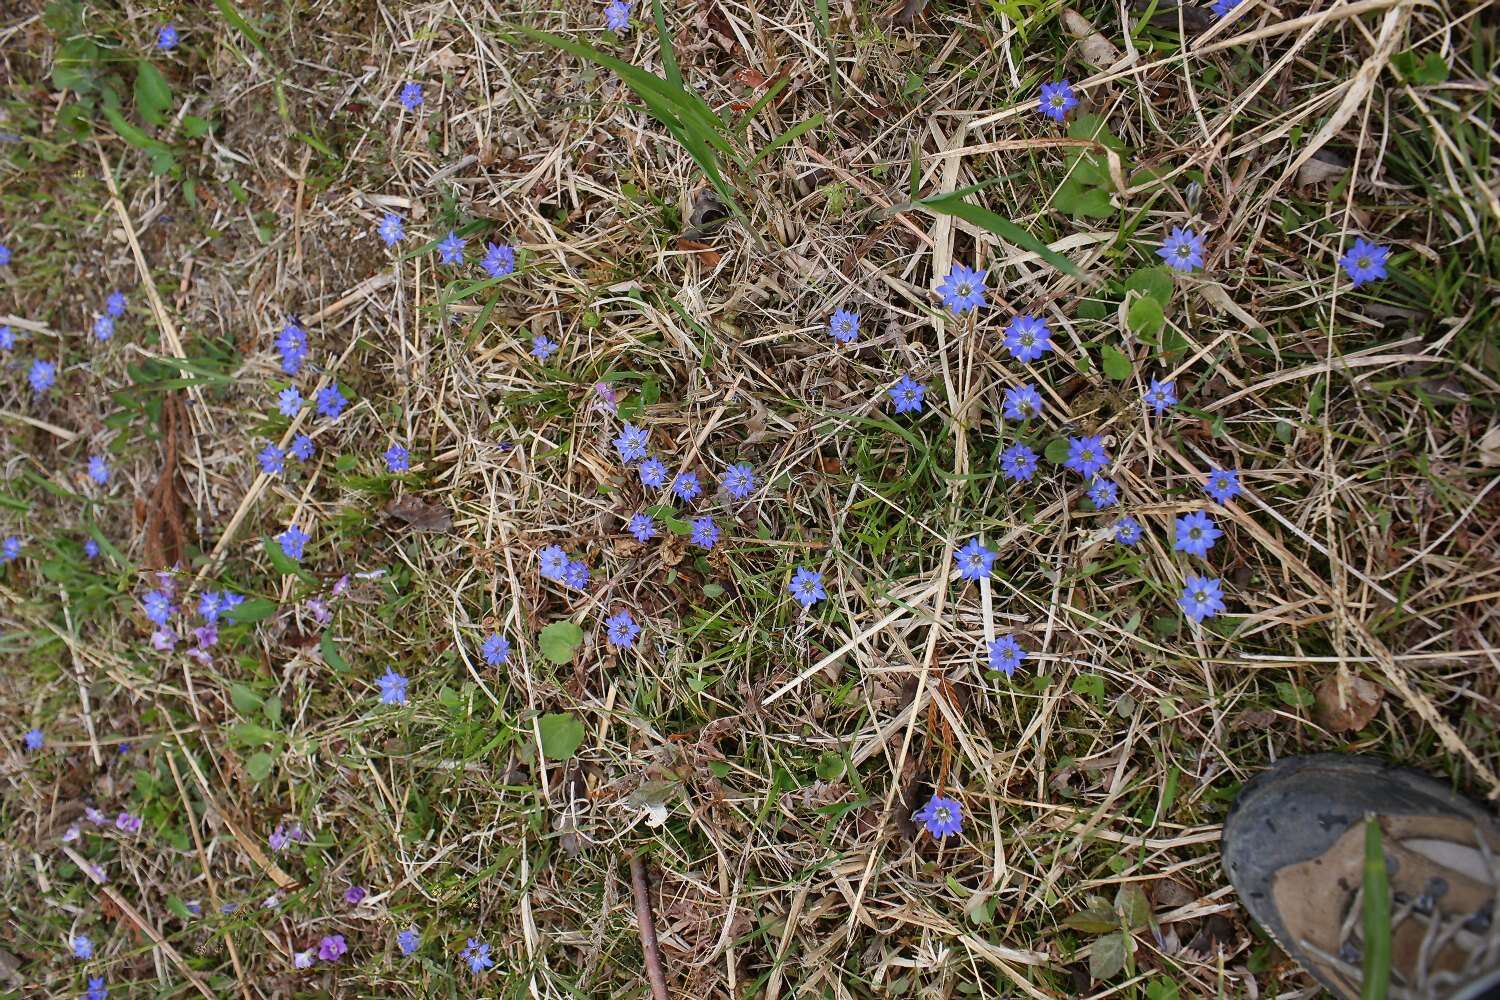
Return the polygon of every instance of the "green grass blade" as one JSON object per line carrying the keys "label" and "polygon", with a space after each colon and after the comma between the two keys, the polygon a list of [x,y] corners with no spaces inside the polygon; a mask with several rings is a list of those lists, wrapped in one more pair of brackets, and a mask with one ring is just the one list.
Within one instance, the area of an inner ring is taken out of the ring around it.
{"label": "green grass blade", "polygon": [[933,211],[954,216],[981,227],[1025,250],[1032,252],[1064,273],[1080,278],[1084,275],[1071,261],[1050,249],[1047,245],[1011,221],[955,195],[947,195],[917,203]]}
{"label": "green grass blade", "polygon": [[828,0],[815,0],[815,20],[819,34],[824,43],[829,79],[829,94],[831,103],[836,106],[841,98],[840,84],[832,39],[830,11]]}
{"label": "green grass blade", "polygon": [[794,140],[801,135],[821,124],[825,117],[821,112],[802,122],[789,128],[774,139],[757,153],[751,160],[752,167],[776,149]]}
{"label": "green grass blade", "polygon": [[921,138],[913,140],[909,171],[909,200],[913,202],[917,201],[919,192],[921,176]]}
{"label": "green grass blade", "polygon": [[1389,989],[1391,950],[1390,899],[1388,876],[1381,829],[1374,816],[1366,818],[1363,872],[1363,938],[1364,942],[1362,1000],[1386,1000]]}
{"label": "green grass blade", "polygon": [[653,0],[653,12],[663,66],[667,81],[681,90],[683,83],[665,16],[661,0]]}
{"label": "green grass blade", "polygon": [[215,5],[226,21],[246,38],[264,57],[269,58],[269,54],[260,38],[258,33],[243,17],[228,0],[214,0]]}

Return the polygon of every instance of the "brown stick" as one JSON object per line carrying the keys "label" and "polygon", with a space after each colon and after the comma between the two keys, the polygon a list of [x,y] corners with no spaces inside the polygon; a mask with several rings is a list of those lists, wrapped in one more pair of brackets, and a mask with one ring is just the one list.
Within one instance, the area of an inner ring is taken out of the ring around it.
{"label": "brown stick", "polygon": [[650,888],[644,860],[637,854],[632,854],[629,859],[639,934],[646,962],[646,969],[654,1000],[671,1000],[661,962],[650,898]]}

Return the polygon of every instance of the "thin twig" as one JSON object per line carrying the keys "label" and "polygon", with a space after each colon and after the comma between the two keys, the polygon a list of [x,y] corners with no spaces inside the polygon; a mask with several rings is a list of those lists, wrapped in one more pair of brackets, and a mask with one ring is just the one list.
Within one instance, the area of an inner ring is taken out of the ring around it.
{"label": "thin twig", "polygon": [[660,957],[650,900],[650,888],[644,860],[639,854],[631,854],[629,859],[639,934],[645,958],[647,975],[651,985],[653,1000],[671,1000]]}

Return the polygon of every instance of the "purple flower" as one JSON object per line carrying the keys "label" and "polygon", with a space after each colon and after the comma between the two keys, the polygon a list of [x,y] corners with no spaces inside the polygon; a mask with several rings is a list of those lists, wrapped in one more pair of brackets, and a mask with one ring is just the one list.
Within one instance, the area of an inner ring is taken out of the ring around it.
{"label": "purple flower", "polygon": [[1361,238],[1356,238],[1354,244],[1339,261],[1351,280],[1351,286],[1356,288],[1367,282],[1381,279],[1387,276],[1386,266],[1390,253],[1388,248],[1367,242]]}
{"label": "purple flower", "polygon": [[957,800],[934,794],[927,804],[915,813],[913,818],[922,824],[933,837],[942,838],[961,832],[962,822],[962,814],[961,805]]}
{"label": "purple flower", "polygon": [[561,547],[554,544],[542,548],[538,553],[539,571],[544,578],[551,580],[561,580],[568,562],[567,554]]}
{"label": "purple flower", "polygon": [[1028,383],[1005,391],[1004,397],[1003,416],[1008,419],[1024,421],[1041,415],[1044,406],[1041,397],[1034,385]]}
{"label": "purple flower", "polygon": [[133,834],[139,832],[142,826],[142,819],[125,811],[121,811],[117,816],[115,822],[115,827],[120,831]]}
{"label": "purple flower", "polygon": [[303,405],[304,399],[295,386],[289,386],[278,393],[278,410],[282,416],[294,417]]}
{"label": "purple flower", "polygon": [[402,220],[399,215],[392,213],[386,213],[377,226],[377,234],[387,246],[393,246],[404,239],[405,234]]}
{"label": "purple flower", "polygon": [[105,308],[106,313],[112,317],[117,318],[123,316],[127,306],[127,297],[121,292],[114,289],[107,298]]}
{"label": "purple flower", "polygon": [[310,534],[303,531],[294,524],[278,535],[274,536],[274,540],[278,543],[285,555],[294,561],[300,561],[304,554],[306,544],[311,538]]}
{"label": "purple flower", "polygon": [[628,611],[623,609],[605,620],[608,644],[617,647],[632,648],[641,629]]}
{"label": "purple flower", "polygon": [[799,566],[788,586],[789,591],[793,597],[804,609],[808,609],[815,603],[826,598],[827,594],[822,579],[822,574],[805,566]]}
{"label": "purple flower", "polygon": [[628,29],[631,9],[631,4],[622,0],[613,0],[604,10],[606,26],[609,30],[616,32],[622,32]]}
{"label": "purple flower", "polygon": [[316,956],[312,950],[308,949],[294,954],[294,967],[299,970],[305,970],[312,967],[316,960]]}
{"label": "purple flower", "polygon": [[461,263],[463,259],[466,241],[458,236],[455,231],[450,230],[446,238],[437,244],[441,262],[448,265],[453,265]]}
{"label": "purple flower", "polygon": [[106,314],[95,318],[92,329],[94,336],[100,341],[107,341],[114,335],[114,318]]}
{"label": "purple flower", "polygon": [[16,336],[10,325],[0,325],[0,349],[8,351],[13,350],[17,342]]}
{"label": "purple flower", "polygon": [[923,408],[923,398],[926,391],[926,386],[917,382],[908,375],[904,375],[894,386],[889,387],[887,391],[897,414],[912,412],[921,412]]}
{"label": "purple flower", "polygon": [[491,968],[494,960],[490,957],[491,946],[476,939],[468,938],[466,947],[460,954],[460,958],[466,962],[473,973],[477,975]]}
{"label": "purple flower", "polygon": [[23,743],[26,750],[33,752],[40,750],[43,746],[45,737],[43,731],[38,728],[34,728],[23,734]]}
{"label": "purple flower", "polygon": [[345,892],[343,897],[345,902],[349,905],[356,906],[365,899],[367,892],[364,887],[357,885],[351,885]]}
{"label": "purple flower", "polygon": [[397,940],[398,946],[403,956],[411,956],[420,946],[420,935],[413,926],[398,933]]}
{"label": "purple flower", "polygon": [[12,562],[19,557],[23,543],[18,536],[7,536],[0,544],[0,564]]}
{"label": "purple flower", "polygon": [[399,473],[408,471],[410,466],[410,458],[408,449],[394,442],[386,451],[384,455],[389,471],[393,473]]}
{"label": "purple flower", "polygon": [[176,47],[179,41],[179,33],[173,24],[169,23],[161,27],[157,36],[156,47],[161,50],[168,51]]}
{"label": "purple flower", "polygon": [[1101,478],[1094,478],[1087,489],[1087,495],[1093,504],[1096,510],[1103,510],[1115,505],[1118,501],[1119,493],[1118,487],[1113,481]]}
{"label": "purple flower", "polygon": [[1040,112],[1058,122],[1064,121],[1068,111],[1077,106],[1079,102],[1068,79],[1064,79],[1054,83],[1042,83],[1039,104]]}
{"label": "purple flower", "polygon": [[379,688],[379,699],[382,705],[404,705],[407,700],[407,692],[408,680],[388,666],[386,672],[376,680]]}
{"label": "purple flower", "polygon": [[1127,546],[1133,546],[1139,542],[1142,536],[1142,528],[1138,521],[1132,516],[1127,515],[1118,520],[1114,527],[1114,536],[1115,540]]}
{"label": "purple flower", "polygon": [[280,474],[284,469],[286,454],[284,450],[272,443],[268,443],[258,454],[259,463],[263,472],[268,475]]}
{"label": "purple flower", "polygon": [[748,463],[739,463],[729,467],[721,479],[721,488],[732,497],[738,500],[744,500],[751,494],[757,485],[752,466]]}
{"label": "purple flower", "polygon": [[283,824],[279,824],[268,838],[268,844],[275,851],[280,852],[293,843],[301,843],[307,840],[308,836],[299,825],[293,824],[289,827]]}
{"label": "purple flower", "polygon": [[174,649],[177,639],[175,632],[167,626],[161,626],[153,632],[150,638],[154,649],[165,652]]}
{"label": "purple flower", "polygon": [[47,392],[55,383],[56,365],[41,359],[35,359],[29,369],[28,380],[35,394],[41,395]]}
{"label": "purple flower", "polygon": [[1157,253],[1169,267],[1186,272],[1202,267],[1204,262],[1204,249],[1203,240],[1190,229],[1175,226]]}
{"label": "purple flower", "polygon": [[509,641],[497,633],[492,633],[484,641],[481,647],[481,652],[486,663],[492,666],[502,665],[508,662],[511,651],[511,645]]}
{"label": "purple flower", "polygon": [[318,958],[323,961],[336,961],[348,952],[348,948],[343,934],[332,934],[320,939],[318,951]]}
{"label": "purple flower", "polygon": [[315,451],[314,441],[307,434],[299,434],[294,437],[289,450],[290,455],[300,461],[307,461],[312,457]]}
{"label": "purple flower", "polygon": [[316,395],[317,407],[319,414],[331,420],[337,420],[347,404],[347,399],[340,390],[339,384],[335,381],[321,389]]}
{"label": "purple flower", "polygon": [[1069,438],[1069,448],[1065,466],[1087,479],[1091,479],[1107,465],[1110,460],[1100,436],[1087,436]]}
{"label": "purple flower", "polygon": [[1045,321],[1031,315],[1021,315],[1013,318],[1005,329],[1003,344],[1012,356],[1023,362],[1032,362],[1053,348],[1050,329]]}
{"label": "purple flower", "polygon": [[422,84],[415,82],[408,82],[403,85],[398,98],[402,106],[408,111],[414,111],[424,103]]}
{"label": "purple flower", "polygon": [[92,538],[87,538],[83,544],[83,551],[87,559],[93,559],[98,557],[100,550],[98,543]]}
{"label": "purple flower", "polygon": [[293,375],[299,372],[309,350],[306,332],[293,321],[289,321],[276,338],[275,345],[281,356],[282,369],[284,373]]}
{"label": "purple flower", "polygon": [[1002,452],[1000,466],[1002,474],[1006,479],[1013,481],[1029,481],[1033,478],[1038,464],[1036,452],[1024,444],[1017,442]]}
{"label": "purple flower", "polygon": [[1191,620],[1199,623],[1226,610],[1226,605],[1223,598],[1222,585],[1220,579],[1188,575],[1179,605]]}
{"label": "purple flower", "polygon": [[974,270],[962,265],[955,263],[939,286],[938,291],[942,298],[944,306],[956,315],[976,310],[985,305],[985,295],[984,284],[987,272]]}
{"label": "purple flower", "polygon": [[537,335],[532,339],[531,355],[544,363],[557,349],[559,345],[544,335]]}
{"label": "purple flower", "polygon": [[974,538],[953,554],[961,577],[966,580],[975,581],[989,577],[997,554],[983,546],[978,538]]}
{"label": "purple flower", "polygon": [[1013,635],[1006,635],[987,643],[987,659],[989,668],[1003,673],[1008,677],[1012,677],[1023,659],[1028,655],[1021,647]]}
{"label": "purple flower", "polygon": [[649,436],[647,430],[635,426],[627,421],[619,434],[613,441],[622,461],[629,462],[644,458],[647,454],[647,446],[649,442]]}
{"label": "purple flower", "polygon": [[690,542],[712,551],[721,533],[711,517],[706,516],[695,519],[691,522],[691,529]]}
{"label": "purple flower", "polygon": [[1153,377],[1150,386],[1145,394],[1145,401],[1151,405],[1156,414],[1160,415],[1168,408],[1178,401],[1175,391],[1175,381],[1162,382]]}
{"label": "purple flower", "polygon": [[515,269],[515,251],[513,246],[488,243],[486,253],[481,262],[481,266],[491,278],[499,278],[513,273]]}
{"label": "purple flower", "polygon": [[1218,503],[1224,504],[1242,492],[1238,473],[1231,470],[1220,470],[1216,469],[1210,471],[1204,486],[1206,492]]}
{"label": "purple flower", "polygon": [[96,484],[107,485],[109,481],[111,472],[108,463],[103,456],[96,455],[90,457],[88,461],[87,472],[89,476]]}
{"label": "purple flower", "polygon": [[674,479],[672,485],[672,492],[685,502],[690,502],[700,495],[701,487],[696,473],[689,471],[685,471],[678,474]]}
{"label": "purple flower", "polygon": [[639,542],[644,543],[658,534],[653,517],[641,511],[632,516],[627,525],[627,531]]}
{"label": "purple flower", "polygon": [[829,323],[829,331],[834,340],[842,345],[854,342],[858,338],[860,322],[857,312],[850,310],[840,309],[834,313]]}
{"label": "purple flower", "polygon": [[667,483],[668,470],[664,463],[654,457],[650,457],[639,468],[639,476],[644,487],[655,489],[660,489]]}
{"label": "purple flower", "polygon": [[168,619],[174,610],[169,597],[159,589],[146,592],[142,599],[143,610],[148,620],[158,625],[165,625]]}
{"label": "purple flower", "polygon": [[1204,557],[1222,535],[1222,531],[1216,528],[1211,519],[1204,512],[1193,512],[1176,519],[1175,530],[1174,549],[1193,556]]}
{"label": "purple flower", "polygon": [[90,938],[84,935],[76,935],[72,938],[71,945],[72,951],[75,957],[79,959],[86,960],[92,957],[94,953],[94,949],[93,944]]}
{"label": "purple flower", "polygon": [[588,565],[580,560],[570,560],[564,568],[562,575],[562,582],[569,587],[580,590],[587,588],[591,574]]}

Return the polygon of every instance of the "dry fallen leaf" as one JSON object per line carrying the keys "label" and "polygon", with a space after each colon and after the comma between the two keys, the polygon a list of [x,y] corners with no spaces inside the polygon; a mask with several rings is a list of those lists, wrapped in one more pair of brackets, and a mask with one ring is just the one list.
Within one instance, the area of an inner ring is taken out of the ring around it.
{"label": "dry fallen leaf", "polygon": [[1296,182],[1298,186],[1312,186],[1341,177],[1348,169],[1348,163],[1339,154],[1326,150],[1320,150],[1298,168]]}
{"label": "dry fallen leaf", "polygon": [[405,495],[392,500],[385,508],[386,513],[404,523],[414,531],[427,532],[445,532],[452,527],[452,516],[446,508],[429,503],[411,495]]}
{"label": "dry fallen leaf", "polygon": [[1489,468],[1500,466],[1500,423],[1490,427],[1478,442],[1480,465]]}
{"label": "dry fallen leaf", "polygon": [[1079,40],[1080,53],[1085,61],[1101,69],[1111,66],[1120,58],[1121,52],[1112,42],[1096,29],[1088,19],[1071,9],[1065,8],[1062,12],[1062,20],[1068,33]]}
{"label": "dry fallen leaf", "polygon": [[1383,690],[1376,684],[1360,676],[1347,676],[1341,693],[1339,675],[1334,673],[1324,677],[1315,690],[1315,717],[1320,725],[1333,732],[1353,732],[1363,729],[1375,716],[1383,698]]}

